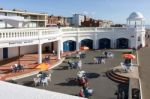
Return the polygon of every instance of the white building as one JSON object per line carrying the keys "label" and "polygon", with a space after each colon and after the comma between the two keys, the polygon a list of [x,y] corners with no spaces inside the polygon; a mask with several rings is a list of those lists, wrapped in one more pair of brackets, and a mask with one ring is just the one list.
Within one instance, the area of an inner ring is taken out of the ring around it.
{"label": "white building", "polygon": [[[95,28],[96,27],[78,28],[49,28],[25,28],[5,29],[0,29],[0,60],[1,60],[18,56],[19,51],[21,53],[19,54],[33,53],[37,52],[39,56],[38,58],[38,62],[41,63],[42,61],[42,51],[45,51],[48,47],[49,51],[55,50],[57,51],[58,59],[60,59],[60,52],[67,51],[72,51],[77,50],[77,52],[80,48],[80,46],[87,46],[91,49],[120,48],[120,49],[133,48],[137,48],[140,46],[144,47],[145,45],[145,28],[143,24],[144,18],[142,14],[138,12],[133,12],[127,19],[128,27],[115,27],[103,28],[99,27]],[[131,21],[135,24],[132,27]]]}
{"label": "white building", "polygon": [[73,18],[73,25],[77,27],[80,26],[81,26],[81,21],[82,23],[85,19],[85,15],[79,14],[74,14],[72,20]]}
{"label": "white building", "polygon": [[[45,27],[47,23],[47,20],[48,14],[44,13],[40,13],[28,12],[25,10],[16,10],[18,9],[8,10],[0,9],[0,17],[5,17],[5,19],[9,19],[10,17],[10,19],[15,20],[23,19],[29,22],[27,23],[29,24],[25,24],[22,26],[27,27]],[[15,22],[13,21],[14,22],[10,22],[10,20],[8,21],[4,20],[6,21],[0,20],[0,28],[13,28],[17,26],[11,24]],[[20,27],[23,25],[18,25],[18,27]],[[18,24],[22,24],[21,22]]]}

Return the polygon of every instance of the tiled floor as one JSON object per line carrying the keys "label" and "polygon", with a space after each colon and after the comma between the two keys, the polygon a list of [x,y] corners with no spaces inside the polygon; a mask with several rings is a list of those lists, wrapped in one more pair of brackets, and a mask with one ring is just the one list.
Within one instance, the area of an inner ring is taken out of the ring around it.
{"label": "tiled floor", "polygon": [[[22,56],[21,56],[19,60],[20,60],[20,64],[25,65],[25,69],[24,71],[20,71],[15,73],[10,71],[11,69],[11,65],[18,64],[18,60],[17,58],[15,59],[11,59],[4,62],[6,63],[2,63],[5,65],[1,65],[0,68],[0,80],[4,80],[10,77],[13,77],[21,75],[28,73],[30,73],[34,71],[35,71],[39,70],[35,68],[38,66],[37,59],[38,61],[38,54],[27,54]],[[57,57],[57,56],[50,54],[42,54],[43,59],[45,56],[46,55],[50,55],[50,65],[51,67],[58,62]],[[74,53],[76,52],[64,52],[63,55],[60,56],[63,57],[69,54]]]}

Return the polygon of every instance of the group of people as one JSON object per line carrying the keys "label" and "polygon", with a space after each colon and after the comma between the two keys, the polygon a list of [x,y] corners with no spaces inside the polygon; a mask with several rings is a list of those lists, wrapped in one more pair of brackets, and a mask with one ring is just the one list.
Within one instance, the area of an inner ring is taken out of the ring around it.
{"label": "group of people", "polygon": [[51,81],[51,73],[49,74],[45,71],[41,71],[37,74],[37,78],[34,78],[35,87],[37,84],[43,84],[43,87],[45,83],[46,84],[48,85],[48,81]]}
{"label": "group of people", "polygon": [[100,64],[101,63],[105,64],[105,59],[101,57],[94,57],[94,59],[93,59],[95,64]]}
{"label": "group of people", "polygon": [[82,61],[81,60],[75,61],[74,61],[70,59],[68,62],[70,70],[71,69],[76,69],[78,67],[80,70],[82,67]]}
{"label": "group of people", "polygon": [[104,54],[106,58],[113,58],[114,56],[115,55],[111,52],[104,51],[103,54]]}
{"label": "group of people", "polygon": [[79,71],[79,73],[77,75],[77,81],[80,86],[82,86],[82,88],[79,93],[79,96],[82,97],[88,98],[88,97],[92,96],[93,92],[93,89],[89,88],[88,85],[88,77],[87,79],[85,71]]}
{"label": "group of people", "polygon": [[15,64],[11,66],[11,70],[12,72],[16,72],[23,71],[24,70],[24,66],[20,64]]}

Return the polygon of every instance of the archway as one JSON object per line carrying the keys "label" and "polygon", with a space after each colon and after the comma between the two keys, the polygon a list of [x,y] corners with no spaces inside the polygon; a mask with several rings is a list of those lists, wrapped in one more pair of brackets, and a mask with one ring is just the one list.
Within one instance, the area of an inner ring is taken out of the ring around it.
{"label": "archway", "polygon": [[125,38],[120,38],[118,39],[117,40],[117,46],[116,47],[120,49],[124,49],[129,48],[129,40]]}
{"label": "archway", "polygon": [[76,42],[71,40],[70,40],[63,42],[63,50],[66,51],[75,51],[76,49]]}
{"label": "archway", "polygon": [[106,49],[104,48],[108,49],[111,48],[111,40],[107,38],[101,38],[103,39],[99,39],[99,49]]}
{"label": "archway", "polygon": [[93,40],[89,39],[85,39],[81,41],[81,46],[86,46],[90,48],[88,49],[93,49]]}

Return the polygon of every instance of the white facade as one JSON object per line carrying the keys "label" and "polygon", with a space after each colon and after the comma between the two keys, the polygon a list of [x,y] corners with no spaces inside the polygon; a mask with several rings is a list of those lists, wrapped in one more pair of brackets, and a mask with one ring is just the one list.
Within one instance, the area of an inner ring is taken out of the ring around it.
{"label": "white facade", "polygon": [[[145,45],[145,29],[142,24],[140,27],[115,27],[103,28],[99,27],[95,28],[96,27],[80,28],[72,28],[68,27],[64,28],[26,28],[6,29],[0,29],[0,60],[4,60],[4,54],[7,52],[8,55],[7,58],[12,58],[10,57],[18,56],[18,46],[21,46],[21,54],[31,53],[36,52],[38,52],[39,56],[39,60],[38,58],[39,63],[41,63],[41,56],[42,52],[45,48],[47,45],[51,50],[52,44],[50,43],[54,43],[53,46],[53,50],[57,51],[58,59],[60,59],[60,52],[66,51],[64,42],[69,41],[74,41],[75,43],[76,44],[70,46],[75,48],[75,50],[79,50],[83,40],[87,39],[92,41],[92,49],[96,49],[108,47],[109,48],[137,48],[140,46],[144,47]],[[108,42],[110,43],[105,45],[105,40],[106,40],[110,41]],[[123,46],[121,45],[124,44]],[[3,49],[6,48],[8,49]]]}
{"label": "white facade", "polygon": [[[14,17],[19,17],[29,21],[28,24],[27,24],[23,27],[46,27],[48,14],[44,13],[36,13],[24,11],[18,10],[13,9],[15,10],[2,10],[4,9],[0,10],[0,16],[4,16],[13,18]],[[6,21],[0,19],[0,28],[10,28],[15,27],[11,25],[13,24],[10,24]],[[21,27],[20,25],[19,27]]]}
{"label": "white facade", "polygon": [[74,26],[81,26],[81,21],[82,23],[85,19],[85,16],[81,14],[74,14],[73,17],[73,22]]}

